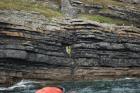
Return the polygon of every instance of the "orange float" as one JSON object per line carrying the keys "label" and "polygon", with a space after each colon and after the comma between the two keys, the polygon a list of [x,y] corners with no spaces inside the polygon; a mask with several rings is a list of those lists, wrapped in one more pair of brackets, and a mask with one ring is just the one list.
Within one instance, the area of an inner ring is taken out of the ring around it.
{"label": "orange float", "polygon": [[35,92],[37,93],[64,93],[64,92],[63,88],[55,87],[47,87],[40,89]]}

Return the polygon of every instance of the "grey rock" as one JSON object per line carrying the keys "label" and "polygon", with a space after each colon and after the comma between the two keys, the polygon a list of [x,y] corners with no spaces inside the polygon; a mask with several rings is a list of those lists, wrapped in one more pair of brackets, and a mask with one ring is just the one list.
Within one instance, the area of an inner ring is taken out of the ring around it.
{"label": "grey rock", "polygon": [[26,59],[27,54],[26,51],[14,50],[3,50],[4,54],[6,58],[13,58],[22,59]]}
{"label": "grey rock", "polygon": [[61,8],[62,14],[63,12],[65,16],[68,17],[76,17],[78,13],[78,11],[77,7],[72,6],[71,1],[72,0],[62,0],[61,3]]}
{"label": "grey rock", "polygon": [[140,4],[140,0],[120,0],[120,1],[129,3]]}
{"label": "grey rock", "polygon": [[[5,80],[4,83],[12,81],[15,82],[14,79],[21,79],[44,80],[48,79],[49,80],[71,80],[74,76],[74,79],[79,80],[86,80],[103,79],[103,75],[104,76],[109,78],[116,77],[114,78],[127,76],[140,77],[140,33],[140,29],[132,26],[120,26],[100,23],[93,21],[84,20],[78,19],[70,19],[57,20],[54,22],[49,23],[44,17],[40,22],[40,16],[35,14],[22,12],[23,11],[10,11],[10,16],[8,10],[1,10],[0,13],[2,13],[2,17],[0,17],[0,69],[4,69],[2,73],[0,71],[0,77],[2,74]],[[36,29],[32,24],[29,29],[26,25],[28,24],[21,24],[27,21],[26,17],[33,23],[36,21],[36,26],[45,26],[40,30]],[[72,54],[67,54],[66,50],[69,45]],[[34,20],[32,20],[32,15],[39,17],[35,20]],[[6,20],[8,16],[11,21]],[[17,17],[18,22],[15,21]],[[23,16],[23,18],[19,17]],[[6,75],[3,73],[7,73]]]}

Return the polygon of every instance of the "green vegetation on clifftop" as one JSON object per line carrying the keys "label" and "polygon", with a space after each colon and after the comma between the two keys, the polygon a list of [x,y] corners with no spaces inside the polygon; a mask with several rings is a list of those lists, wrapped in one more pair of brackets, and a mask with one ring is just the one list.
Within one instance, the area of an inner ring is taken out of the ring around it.
{"label": "green vegetation on clifftop", "polygon": [[[61,17],[63,16],[61,12],[60,13],[60,8],[57,10],[51,9],[48,4],[48,7],[47,4],[48,3],[42,4],[47,1],[43,0],[45,1],[41,0],[44,2],[42,3],[40,2],[36,2],[33,0],[0,0],[0,9],[6,9],[19,10],[32,11],[39,12],[39,13],[44,15],[49,18],[56,17]],[[84,14],[84,12],[82,15],[81,13],[79,17],[85,19],[96,21],[103,23],[115,24],[120,25],[127,25],[131,24],[131,23],[125,20],[109,17],[104,16],[102,15],[98,15],[100,14],[96,13],[93,15],[91,15],[86,13]],[[120,6],[125,7],[125,5],[127,6],[128,4],[125,4],[121,2],[119,2],[116,0],[79,0],[81,1],[85,4],[91,4],[89,5],[95,4],[99,4],[104,7],[102,8],[104,9],[98,10],[101,11],[107,11],[109,10],[108,7],[110,5]],[[59,6],[60,6],[61,2],[61,0],[52,0],[53,4],[54,3]],[[50,0],[48,0],[50,1],[52,1]]]}
{"label": "green vegetation on clifftop", "polygon": [[48,17],[56,17],[61,16],[61,13],[57,11],[51,9],[46,6],[43,5],[38,3],[32,2],[32,0],[0,0],[0,9],[11,9],[20,10],[33,11],[38,12]]}

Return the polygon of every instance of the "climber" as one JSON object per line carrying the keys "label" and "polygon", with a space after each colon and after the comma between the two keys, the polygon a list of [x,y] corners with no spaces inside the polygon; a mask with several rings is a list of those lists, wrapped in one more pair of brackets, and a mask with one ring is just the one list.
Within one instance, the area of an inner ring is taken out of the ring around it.
{"label": "climber", "polygon": [[36,91],[36,93],[64,93],[64,88],[59,86],[48,86],[50,87],[45,87]]}

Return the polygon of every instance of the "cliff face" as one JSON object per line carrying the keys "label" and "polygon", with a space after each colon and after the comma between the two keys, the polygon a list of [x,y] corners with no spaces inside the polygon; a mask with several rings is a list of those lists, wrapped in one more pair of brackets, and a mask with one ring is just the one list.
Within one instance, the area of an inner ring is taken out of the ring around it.
{"label": "cliff face", "polygon": [[[34,12],[30,13],[23,11],[1,10],[0,13],[1,14],[0,19],[0,70],[1,68],[0,77],[0,83],[12,83],[18,80],[24,79],[39,80],[50,80],[55,81],[70,80],[73,78],[76,80],[89,80],[106,78],[106,79],[110,78],[131,77],[139,77],[140,75],[140,29],[132,26],[119,26],[106,24],[102,24],[94,21],[89,21],[78,19],[54,19],[50,22],[47,18],[38,14]],[[66,51],[69,45],[71,52],[71,58]]]}

